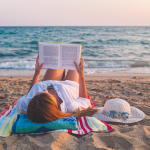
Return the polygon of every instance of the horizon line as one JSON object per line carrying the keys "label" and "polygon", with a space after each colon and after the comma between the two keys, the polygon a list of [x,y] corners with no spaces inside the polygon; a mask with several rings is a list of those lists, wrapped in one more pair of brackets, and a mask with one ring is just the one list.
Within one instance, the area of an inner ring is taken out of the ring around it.
{"label": "horizon line", "polygon": [[57,25],[43,26],[35,26],[37,25],[33,26],[24,26],[20,25],[22,26],[17,25],[15,26],[0,26],[1,27],[150,27],[150,25],[98,25],[100,26],[94,25],[73,25],[75,26],[71,25],[70,26],[68,25]]}

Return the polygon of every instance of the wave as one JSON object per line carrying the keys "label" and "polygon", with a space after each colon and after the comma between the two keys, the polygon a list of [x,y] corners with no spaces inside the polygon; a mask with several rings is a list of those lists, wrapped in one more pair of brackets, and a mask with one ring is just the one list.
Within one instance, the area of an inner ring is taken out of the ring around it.
{"label": "wave", "polygon": [[9,35],[18,34],[15,32],[11,32],[5,33],[4,30],[0,30],[0,34],[11,34]]}
{"label": "wave", "polygon": [[132,41],[125,39],[119,39],[113,38],[115,39],[107,39],[103,40],[105,39],[100,39],[94,40],[91,42],[103,44],[107,44],[118,43],[116,44],[125,43],[129,43],[127,44],[132,43]]}
{"label": "wave", "polygon": [[31,44],[35,45],[33,44],[37,45],[38,43],[38,41],[30,41],[28,42],[21,42],[24,44],[30,44],[33,45]]}
{"label": "wave", "polygon": [[36,52],[37,54],[37,50],[38,48],[37,47],[35,48],[32,47],[32,49],[20,49],[18,50],[14,48],[14,49],[10,51],[12,52],[6,52],[8,51],[2,52],[0,52],[0,58],[4,58],[2,59],[7,58],[9,58],[11,61],[11,59],[16,57],[16,59],[21,58],[19,57],[25,58],[27,56],[28,57],[34,53]]}
{"label": "wave", "polygon": [[150,68],[143,68],[137,67],[139,68],[85,68],[84,73],[87,74],[92,74],[97,73],[95,74],[99,73],[97,74],[102,73],[104,75],[106,73],[121,73],[121,75],[130,74],[150,74]]}
{"label": "wave", "polygon": [[87,43],[83,41],[74,41],[70,43],[74,44],[78,44],[87,45]]}
{"label": "wave", "polygon": [[[91,45],[86,45],[85,48],[92,49],[99,49],[103,47],[103,46]],[[87,50],[86,49],[86,51],[87,51]]]}
{"label": "wave", "polygon": [[[149,69],[150,65],[150,62],[146,61],[141,61],[127,60],[129,61],[123,60],[106,60],[108,61],[104,60],[91,60],[85,59],[85,68],[131,68],[144,67],[148,67]],[[35,61],[18,61],[14,62],[4,62],[0,63],[0,69],[27,69],[31,70],[29,69],[34,69],[35,63]]]}
{"label": "wave", "polygon": [[111,43],[112,42],[121,43],[125,42],[126,43],[130,43],[130,41],[126,39],[119,39],[113,38],[115,39],[110,39],[104,42]]}
{"label": "wave", "polygon": [[102,39],[98,39],[97,42],[101,43],[104,42]]}
{"label": "wave", "polygon": [[85,58],[85,67],[88,68],[127,68],[142,67],[150,67],[150,62],[148,61],[143,61],[127,60],[86,60]]}
{"label": "wave", "polygon": [[20,61],[18,62],[10,62],[0,63],[0,69],[20,69],[27,70],[25,69],[30,70],[31,70],[35,68],[35,61],[23,61],[25,62]]}
{"label": "wave", "polygon": [[4,32],[4,30],[0,30],[0,34],[3,34]]}
{"label": "wave", "polygon": [[144,45],[150,45],[150,41],[141,41],[140,43]]}
{"label": "wave", "polygon": [[12,57],[17,55],[13,53],[1,53],[0,51],[0,58],[8,57]]}
{"label": "wave", "polygon": [[7,34],[18,34],[15,32],[10,32]]}

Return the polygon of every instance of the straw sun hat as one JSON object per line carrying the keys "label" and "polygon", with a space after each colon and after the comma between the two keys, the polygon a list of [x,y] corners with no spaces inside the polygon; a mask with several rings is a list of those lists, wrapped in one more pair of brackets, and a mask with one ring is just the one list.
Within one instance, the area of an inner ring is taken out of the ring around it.
{"label": "straw sun hat", "polygon": [[[124,100],[117,98],[115,99],[111,99],[107,101],[106,102],[104,106],[105,107],[98,107],[98,109],[100,109],[97,113],[92,116],[95,117],[100,120],[104,121],[113,122],[132,123],[137,122],[145,118],[145,116],[144,112],[143,112],[137,108],[130,106],[129,103]],[[114,111],[118,113],[118,114],[125,113],[123,112],[128,113],[129,113],[129,117],[125,119],[124,119],[120,116],[119,116],[116,118],[112,118],[110,115],[110,111]]]}

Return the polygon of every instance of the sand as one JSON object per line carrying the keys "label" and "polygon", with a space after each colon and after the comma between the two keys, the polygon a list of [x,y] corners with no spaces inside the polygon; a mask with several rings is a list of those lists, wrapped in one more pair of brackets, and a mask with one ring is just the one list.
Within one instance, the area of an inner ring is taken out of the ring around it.
{"label": "sand", "polygon": [[[131,75],[127,76],[86,76],[86,84],[88,92],[95,106],[100,107],[104,106],[105,102],[109,99],[114,98],[121,98],[127,101],[130,105],[138,108],[143,111],[146,115],[145,119],[139,122],[130,124],[114,123],[106,122],[114,128],[113,132],[107,133],[97,132],[93,132],[83,136],[79,135],[75,135],[63,132],[56,132],[48,134],[17,137],[17,136],[10,137],[4,138],[0,137],[0,149],[6,149],[10,150],[17,149],[26,149],[24,150],[31,149],[40,150],[42,149],[47,150],[51,149],[56,150],[60,149],[61,150],[78,150],[82,149],[89,150],[93,149],[112,150],[112,149],[119,150],[150,150],[150,77],[146,76],[136,76]],[[31,83],[32,77],[6,77],[2,76],[4,77],[0,77],[0,112],[6,105],[11,105],[20,97],[27,94],[28,89]]]}

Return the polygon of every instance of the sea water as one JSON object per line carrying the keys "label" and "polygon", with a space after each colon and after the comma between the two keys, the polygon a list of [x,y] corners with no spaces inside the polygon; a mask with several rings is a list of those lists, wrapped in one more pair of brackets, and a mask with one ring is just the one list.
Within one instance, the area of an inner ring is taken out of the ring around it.
{"label": "sea water", "polygon": [[117,26],[113,27],[109,26],[89,27],[84,26],[80,27],[66,26],[68,27],[51,26],[49,27],[0,27],[0,75],[32,75],[34,71],[35,63],[36,58],[38,54],[38,42],[50,42],[52,43],[63,42],[79,44],[82,44],[82,56],[85,61],[85,74],[104,73],[102,74],[114,72],[116,73],[123,72],[123,73],[150,74],[150,27],[119,27]]}

